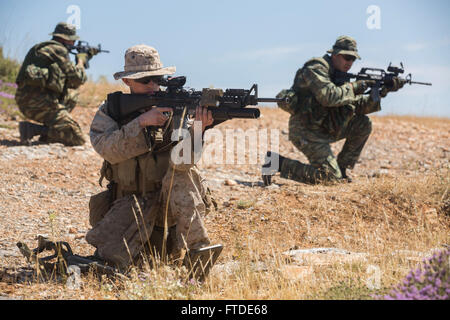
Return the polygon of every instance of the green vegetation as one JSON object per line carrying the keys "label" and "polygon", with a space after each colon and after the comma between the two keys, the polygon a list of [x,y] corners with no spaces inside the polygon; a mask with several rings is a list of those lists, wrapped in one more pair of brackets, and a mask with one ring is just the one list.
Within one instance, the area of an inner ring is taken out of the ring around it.
{"label": "green vegetation", "polygon": [[3,56],[3,47],[0,46],[0,79],[4,82],[14,83],[20,68],[21,64],[18,62],[9,58]]}

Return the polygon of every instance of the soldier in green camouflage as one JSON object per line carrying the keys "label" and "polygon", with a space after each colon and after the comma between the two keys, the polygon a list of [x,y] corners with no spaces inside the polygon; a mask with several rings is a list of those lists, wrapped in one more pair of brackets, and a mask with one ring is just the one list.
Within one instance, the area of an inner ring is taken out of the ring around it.
{"label": "soldier in green camouflage", "polygon": [[19,123],[20,138],[22,143],[29,144],[32,138],[39,135],[39,141],[48,143],[59,142],[69,146],[81,145],[86,142],[79,124],[69,115],[76,105],[78,94],[76,89],[84,83],[87,79],[84,68],[84,64],[97,53],[95,49],[88,53],[83,53],[76,55],[76,65],[69,59],[69,51],[74,42],[79,38],[76,34],[75,26],[64,23],[58,23],[52,35],[52,39],[33,46],[28,52],[22,65],[16,80],[18,87],[15,98],[20,110],[26,118],[42,124],[25,121]]}
{"label": "soldier in green camouflage", "polygon": [[[346,169],[354,167],[372,130],[371,122],[367,114],[381,110],[380,102],[373,101],[370,95],[362,95],[374,82],[369,80],[359,80],[354,82],[338,83],[337,72],[348,72],[356,58],[360,59],[357,49],[356,41],[349,36],[341,36],[336,41],[332,49],[327,52],[322,58],[314,58],[306,62],[302,68],[297,71],[293,85],[290,90],[283,90],[279,95],[290,95],[291,101],[288,105],[279,105],[285,110],[291,113],[289,124],[289,139],[308,159],[311,164],[305,164],[298,161],[283,157],[269,151],[266,156],[266,162],[263,166],[263,180],[265,185],[270,185],[272,176],[279,170],[281,177],[304,183],[314,184],[326,181],[352,181],[347,175]],[[392,87],[381,88],[380,96],[385,97],[387,93],[399,90],[405,84],[400,79],[394,79]],[[346,138],[344,146],[336,158],[332,151],[329,144]]]}

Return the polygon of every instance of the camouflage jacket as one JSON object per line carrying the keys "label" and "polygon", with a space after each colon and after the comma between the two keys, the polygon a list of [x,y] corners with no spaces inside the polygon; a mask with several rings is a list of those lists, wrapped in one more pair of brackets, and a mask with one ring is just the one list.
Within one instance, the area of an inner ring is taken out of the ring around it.
{"label": "camouflage jacket", "polygon": [[[139,126],[138,117],[121,126],[111,117],[108,115],[107,102],[105,102],[99,108],[91,124],[90,131],[90,137],[92,145],[95,150],[105,161],[100,175],[109,181],[113,181],[118,187],[119,191],[117,197],[132,193],[140,193],[144,194],[158,188],[172,161],[171,153],[176,143],[171,143],[170,136],[170,128],[163,133],[163,141],[159,143],[153,143],[150,139],[146,138],[146,132]],[[183,140],[177,148],[181,149],[190,148],[192,157],[195,153],[194,152],[193,134],[191,132],[191,140],[187,139]],[[178,171],[189,171],[195,167],[194,159],[187,164],[177,164],[175,168]],[[187,148],[183,145],[187,143]]]}
{"label": "camouflage jacket", "polygon": [[289,128],[300,126],[313,131],[318,131],[325,134],[337,137],[347,125],[355,114],[366,114],[381,110],[380,103],[372,101],[369,95],[355,95],[352,86],[349,82],[339,85],[336,84],[334,78],[336,70],[333,68],[331,58],[328,54],[320,58],[314,58],[306,62],[304,66],[297,71],[292,88],[290,88],[296,92],[297,100],[295,108],[295,112],[291,117],[289,123]]}
{"label": "camouflage jacket", "polygon": [[20,87],[27,86],[32,90],[37,90],[51,94],[63,96],[67,93],[67,89],[72,89],[77,88],[87,80],[86,74],[84,68],[76,66],[69,58],[69,51],[64,45],[59,42],[54,40],[43,42],[32,47],[27,54],[16,78],[16,82]]}

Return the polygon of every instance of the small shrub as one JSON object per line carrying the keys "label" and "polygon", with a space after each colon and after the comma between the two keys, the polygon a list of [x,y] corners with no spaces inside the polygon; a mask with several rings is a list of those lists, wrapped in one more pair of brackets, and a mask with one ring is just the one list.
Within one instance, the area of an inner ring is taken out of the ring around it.
{"label": "small shrub", "polygon": [[12,83],[16,81],[15,80],[19,71],[21,64],[18,62],[14,60],[7,58],[6,59],[3,55],[3,49],[0,45],[0,80],[1,80]]}
{"label": "small shrub", "polygon": [[424,260],[423,265],[415,270],[411,270],[404,280],[387,295],[378,298],[389,300],[450,300],[450,248],[436,253],[430,258]]}

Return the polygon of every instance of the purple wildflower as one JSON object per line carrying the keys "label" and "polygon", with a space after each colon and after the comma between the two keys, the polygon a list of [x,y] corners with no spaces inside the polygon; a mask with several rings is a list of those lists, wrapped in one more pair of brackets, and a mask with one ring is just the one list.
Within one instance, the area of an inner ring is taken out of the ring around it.
{"label": "purple wildflower", "polygon": [[448,300],[450,295],[450,248],[449,248],[434,254],[431,258],[424,259],[422,263],[423,265],[415,270],[411,270],[410,272],[401,283],[391,290],[391,292],[383,297],[379,296],[375,297],[379,299],[392,300]]}
{"label": "purple wildflower", "polygon": [[14,95],[4,92],[0,91],[0,97],[2,97],[10,99],[14,99],[15,97]]}
{"label": "purple wildflower", "polygon": [[5,86],[17,89],[18,87],[19,86],[15,83],[3,83],[4,86],[5,84]]}
{"label": "purple wildflower", "polygon": [[3,82],[0,78],[0,87],[4,85],[5,86],[13,88],[17,88],[19,86],[15,83]]}

